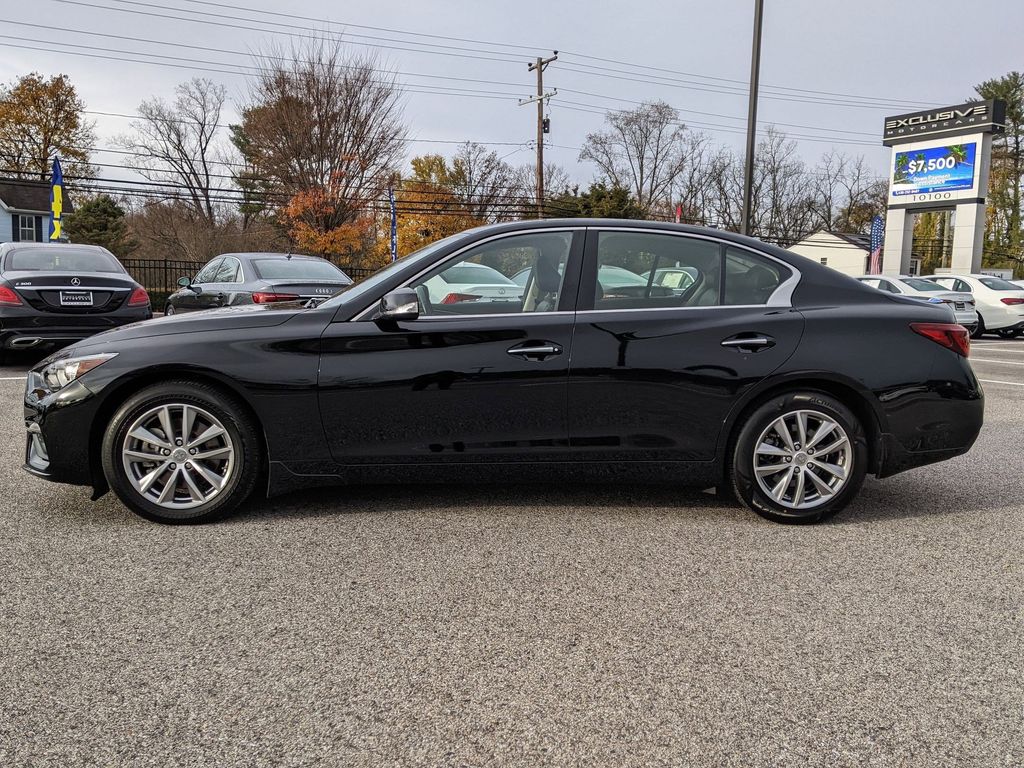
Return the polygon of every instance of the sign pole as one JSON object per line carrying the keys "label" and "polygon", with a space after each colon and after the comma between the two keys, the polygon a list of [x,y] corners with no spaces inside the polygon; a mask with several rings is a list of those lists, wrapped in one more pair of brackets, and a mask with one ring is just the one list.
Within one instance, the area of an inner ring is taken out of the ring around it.
{"label": "sign pole", "polygon": [[743,204],[740,225],[740,234],[751,235],[752,203],[751,199],[754,170],[754,160],[756,144],[756,122],[763,8],[763,0],[755,0],[750,85],[747,128],[746,153],[743,188]]}

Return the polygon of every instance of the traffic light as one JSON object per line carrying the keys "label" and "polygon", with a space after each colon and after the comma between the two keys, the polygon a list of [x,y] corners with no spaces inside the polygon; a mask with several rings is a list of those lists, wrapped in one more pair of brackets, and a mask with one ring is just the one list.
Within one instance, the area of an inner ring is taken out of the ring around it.
{"label": "traffic light", "polygon": [[542,121],[542,133],[546,134],[550,133],[550,118],[546,117]]}

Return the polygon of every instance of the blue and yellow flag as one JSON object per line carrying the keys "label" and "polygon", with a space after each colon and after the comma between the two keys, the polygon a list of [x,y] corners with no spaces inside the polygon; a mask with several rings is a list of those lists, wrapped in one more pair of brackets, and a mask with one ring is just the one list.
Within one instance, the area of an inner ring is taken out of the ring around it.
{"label": "blue and yellow flag", "polygon": [[57,241],[62,239],[63,179],[59,157],[55,157],[52,165],[51,196],[50,200],[51,208],[51,214],[49,230],[49,240]]}

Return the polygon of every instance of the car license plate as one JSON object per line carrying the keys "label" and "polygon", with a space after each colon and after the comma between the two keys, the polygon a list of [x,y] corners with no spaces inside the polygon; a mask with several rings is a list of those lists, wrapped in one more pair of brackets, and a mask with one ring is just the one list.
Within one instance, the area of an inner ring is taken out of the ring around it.
{"label": "car license plate", "polygon": [[955,302],[955,309],[960,311],[965,310],[965,304],[962,302]]}
{"label": "car license plate", "polygon": [[91,291],[60,291],[60,302],[62,306],[93,306],[93,295]]}

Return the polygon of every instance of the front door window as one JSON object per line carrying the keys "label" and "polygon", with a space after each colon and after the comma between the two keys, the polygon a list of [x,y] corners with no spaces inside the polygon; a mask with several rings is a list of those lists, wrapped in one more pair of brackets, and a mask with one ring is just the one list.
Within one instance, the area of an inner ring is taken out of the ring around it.
{"label": "front door window", "polygon": [[413,282],[411,286],[418,293],[422,316],[443,316],[549,312],[556,311],[561,297],[564,275],[572,238],[572,232],[544,232],[515,235],[487,242],[472,248]]}

